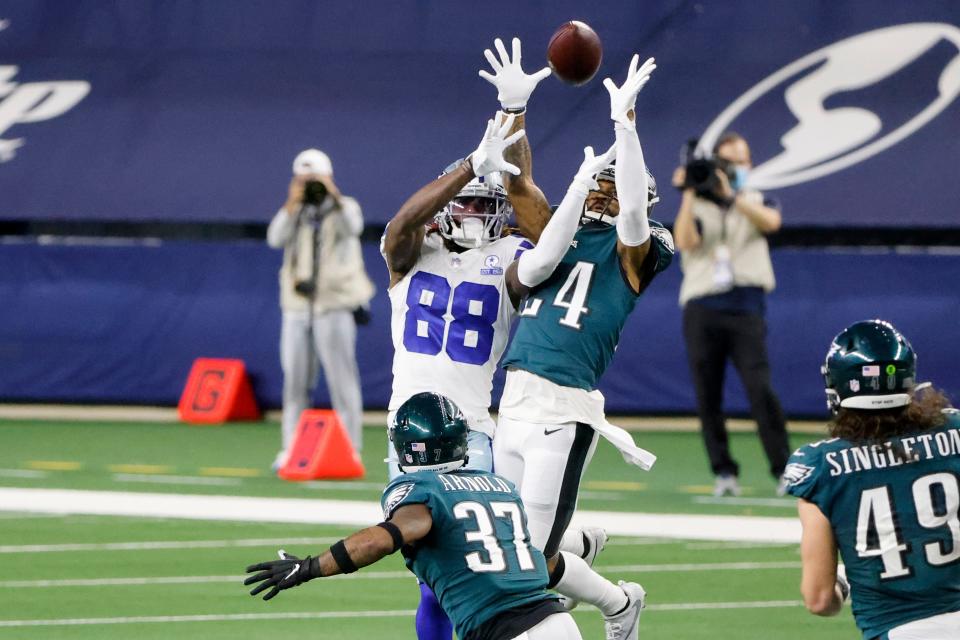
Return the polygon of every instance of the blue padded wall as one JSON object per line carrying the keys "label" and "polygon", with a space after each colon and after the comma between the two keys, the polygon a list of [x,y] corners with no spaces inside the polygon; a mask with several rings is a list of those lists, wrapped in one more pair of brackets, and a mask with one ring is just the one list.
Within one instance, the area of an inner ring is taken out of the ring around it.
{"label": "blue padded wall", "polygon": [[[0,400],[176,404],[194,357],[238,357],[247,361],[259,401],[268,406],[279,406],[281,385],[278,349],[280,316],[276,291],[280,253],[257,242],[50,243],[32,242],[6,243],[0,251],[0,299],[4,300],[0,330]],[[773,253],[779,286],[769,300],[769,344],[775,385],[789,414],[817,415],[825,411],[819,365],[832,336],[849,322],[877,316],[891,320],[910,337],[918,353],[921,379],[931,379],[960,399],[960,376],[955,365],[960,351],[960,254],[870,250],[780,250]],[[612,412],[691,412],[694,408],[681,333],[677,294],[681,272],[674,265],[648,289],[627,325],[621,344],[601,386]],[[368,270],[378,286],[371,324],[359,329],[358,352],[366,407],[383,407],[389,398],[391,345],[385,267],[374,243],[364,246]],[[732,412],[746,411],[737,379],[732,373],[726,401]],[[316,401],[327,402],[322,383]]]}

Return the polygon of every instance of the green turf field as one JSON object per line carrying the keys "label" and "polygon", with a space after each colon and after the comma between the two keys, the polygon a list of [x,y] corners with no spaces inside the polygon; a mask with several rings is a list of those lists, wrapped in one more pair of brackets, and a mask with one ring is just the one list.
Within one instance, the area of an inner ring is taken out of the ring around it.
{"label": "green turf field", "polygon": [[[0,512],[0,554],[4,568],[0,586],[0,638],[241,638],[245,637],[414,638],[412,616],[418,598],[415,583],[396,556],[353,576],[314,581],[266,603],[246,595],[241,576],[244,565],[273,557],[280,545],[292,553],[313,553],[351,530],[345,527],[74,515],[58,516]],[[361,482],[290,484],[271,477],[268,466],[275,452],[278,426],[265,423],[204,427],[154,423],[73,423],[0,421],[0,487],[58,488],[364,500],[377,500],[384,479],[382,429],[367,429],[364,459],[369,474]],[[607,577],[640,581],[649,592],[648,609],[642,617],[641,638],[852,639],[858,635],[848,610],[837,618],[823,619],[809,615],[799,603],[799,559],[796,545],[690,542],[621,537],[613,539],[596,564]],[[774,482],[765,475],[758,439],[749,434],[732,434],[734,450],[743,465],[744,501],[715,501],[707,495],[711,481],[697,433],[637,433],[637,442],[661,455],[657,467],[648,474],[627,466],[610,446],[602,443],[587,475],[581,506],[587,509],[659,512],[793,516],[792,501],[773,497]],[[603,638],[600,613],[583,607],[574,612],[585,638]]]}

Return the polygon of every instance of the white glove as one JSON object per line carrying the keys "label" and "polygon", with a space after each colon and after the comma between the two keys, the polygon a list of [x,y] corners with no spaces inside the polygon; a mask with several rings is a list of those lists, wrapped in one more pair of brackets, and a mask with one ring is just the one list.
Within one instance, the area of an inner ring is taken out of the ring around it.
{"label": "white glove", "polygon": [[848,600],[850,593],[850,586],[846,574],[845,565],[838,565],[835,589],[836,589],[837,593],[841,600],[841,604]]}
{"label": "white glove", "polygon": [[584,160],[570,184],[568,191],[572,191],[585,197],[591,191],[599,188],[596,178],[597,174],[611,163],[616,155],[617,142],[616,142],[601,156],[595,156],[592,146],[584,147]]}
{"label": "white glove", "polygon": [[525,108],[530,96],[538,83],[551,73],[548,66],[531,75],[525,74],[521,67],[521,44],[519,39],[514,37],[512,41],[513,56],[512,61],[508,54],[503,43],[499,38],[495,39],[495,46],[500,56],[499,62],[489,49],[484,50],[484,54],[495,73],[492,75],[483,69],[478,72],[480,76],[495,86],[498,90],[498,98],[503,109],[520,109]]}
{"label": "white glove", "polygon": [[506,171],[514,175],[519,175],[520,170],[517,166],[506,161],[503,157],[504,150],[524,136],[525,132],[522,128],[507,137],[516,116],[497,113],[494,120],[489,120],[484,136],[476,150],[470,156],[471,165],[476,176],[482,176],[497,172]]}
{"label": "white glove", "polygon": [[637,94],[647,82],[656,66],[652,57],[647,59],[641,68],[637,69],[639,56],[635,54],[632,58],[628,71],[628,77],[620,88],[609,78],[606,78],[603,83],[610,95],[611,111],[611,119],[631,130],[635,130],[635,123],[629,116],[635,105]]}

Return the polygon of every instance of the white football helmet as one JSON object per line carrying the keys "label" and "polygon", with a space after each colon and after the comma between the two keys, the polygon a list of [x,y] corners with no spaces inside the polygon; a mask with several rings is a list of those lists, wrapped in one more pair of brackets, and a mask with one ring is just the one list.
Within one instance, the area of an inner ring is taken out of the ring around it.
{"label": "white football helmet", "polygon": [[[462,247],[470,249],[483,246],[501,238],[503,227],[513,212],[500,173],[493,173],[488,175],[476,177],[464,186],[456,195],[435,217],[440,235]],[[446,174],[458,166],[463,160],[457,160],[445,168],[441,176]]]}

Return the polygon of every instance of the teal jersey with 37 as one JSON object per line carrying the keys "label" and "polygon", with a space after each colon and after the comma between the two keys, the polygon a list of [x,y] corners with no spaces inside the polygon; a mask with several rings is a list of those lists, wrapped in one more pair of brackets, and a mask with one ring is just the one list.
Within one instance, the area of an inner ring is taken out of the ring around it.
{"label": "teal jersey with 37", "polygon": [[460,470],[451,473],[417,472],[400,475],[386,487],[381,500],[385,519],[389,519],[397,508],[410,504],[424,504],[430,509],[433,525],[429,534],[413,546],[405,546],[402,550],[408,568],[431,588],[454,625],[458,638],[463,638],[499,613],[518,607],[556,598],[545,591],[548,577],[544,555],[531,544],[521,500],[513,485],[509,481],[486,471]]}
{"label": "teal jersey with 37", "polygon": [[[639,298],[626,281],[617,251],[617,232],[614,226],[589,222],[579,228],[569,249],[551,276],[532,290],[522,306],[517,330],[502,364],[531,372],[562,386],[594,390],[611,360],[624,325]],[[671,234],[659,222],[651,221],[651,244],[644,268],[646,281],[669,266],[674,252]]]}
{"label": "teal jersey with 37", "polygon": [[960,413],[947,412],[947,424],[937,429],[894,437],[879,443],[855,443],[835,438],[800,447],[793,455],[785,471],[789,493],[817,504],[831,524],[851,587],[852,612],[865,640],[881,637],[891,629],[911,621],[960,610]]}

